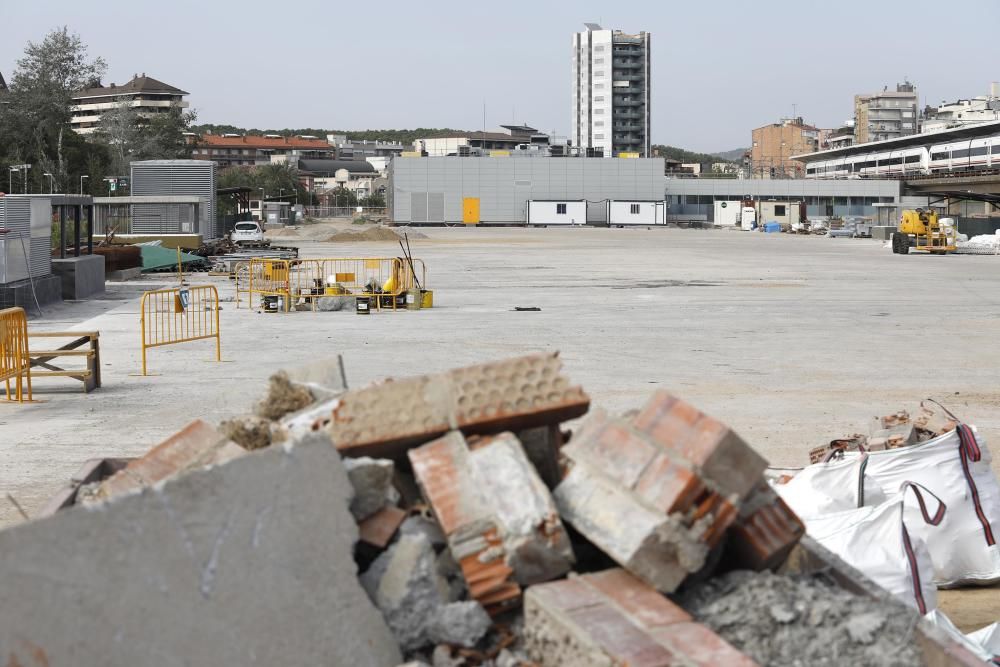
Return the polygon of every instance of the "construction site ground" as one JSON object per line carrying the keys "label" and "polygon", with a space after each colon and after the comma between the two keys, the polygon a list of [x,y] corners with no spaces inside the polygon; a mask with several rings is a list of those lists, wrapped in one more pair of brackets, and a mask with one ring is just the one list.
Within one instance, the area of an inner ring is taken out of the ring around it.
{"label": "construction site ground", "polygon": [[[213,342],[203,341],[149,350],[150,377],[140,377],[139,299],[143,290],[176,285],[176,275],[166,274],[109,286],[104,298],[49,307],[29,324],[32,330],[100,330],[103,387],[87,395],[73,379],[47,378],[36,381],[36,404],[0,404],[0,526],[23,520],[7,493],[30,515],[38,511],[88,458],[138,455],[197,417],[213,423],[248,411],[275,370],[342,354],[351,387],[389,376],[417,375],[539,350],[559,349],[567,375],[587,388],[595,405],[613,412],[638,407],[654,388],[667,388],[737,430],[776,466],[803,466],[809,449],[836,437],[866,429],[869,417],[915,407],[920,398],[933,397],[976,426],[989,446],[1000,447],[1000,258],[988,256],[896,256],[879,241],[712,230],[482,227],[478,228],[420,228],[411,240],[413,255],[426,261],[435,308],[419,312],[266,314],[236,307],[233,281],[204,274],[187,275],[190,284],[216,284],[222,298],[222,363],[215,363]],[[327,224],[280,236],[281,245],[300,245],[302,257],[373,257],[402,255],[396,242],[347,243],[318,241],[342,226]],[[1000,619],[1000,596],[994,588],[941,592],[941,607],[965,632]]]}

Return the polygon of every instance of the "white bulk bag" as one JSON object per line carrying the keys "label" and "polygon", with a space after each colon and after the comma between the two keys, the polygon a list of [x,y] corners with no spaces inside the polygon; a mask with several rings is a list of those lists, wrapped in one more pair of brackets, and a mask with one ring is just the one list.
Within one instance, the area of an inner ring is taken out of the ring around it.
{"label": "white bulk bag", "polygon": [[[925,524],[933,531],[947,513],[945,506],[915,485],[907,483],[904,487],[903,495],[874,507],[868,506],[812,518],[806,520],[807,534],[903,602],[925,614],[936,607],[936,588],[933,582],[933,565],[926,545],[923,540],[914,536],[916,523]],[[909,504],[916,506],[919,518],[915,521],[905,516],[904,508],[907,498],[911,498]]]}
{"label": "white bulk bag", "polygon": [[951,621],[948,617],[939,610],[933,610],[924,616],[925,621],[929,622],[949,635],[953,640],[967,649],[977,657],[988,663],[992,664],[995,657],[1000,654],[1000,636],[998,636],[998,624],[994,623],[971,633],[963,634]]}
{"label": "white bulk bag", "polygon": [[[865,478],[863,487],[858,482],[866,466],[863,456],[832,460],[811,465],[805,468],[785,484],[776,484],[773,488],[800,518],[807,519],[858,508],[864,504],[880,504],[886,497],[875,480]],[[859,492],[863,488],[863,497],[859,497]]]}
{"label": "white bulk bag", "polygon": [[[860,462],[863,457],[868,463],[864,466],[865,504],[870,504],[867,489],[870,482],[874,481],[880,494],[884,488],[889,500],[898,499],[902,484],[908,481],[918,483],[933,492],[949,509],[940,527],[931,528],[916,520],[915,510],[910,504],[905,511],[908,525],[912,522],[912,536],[921,538],[927,544],[934,567],[935,582],[940,588],[971,583],[984,584],[1000,581],[1000,547],[996,543],[996,535],[1000,534],[1000,486],[990,467],[991,457],[984,444],[978,441],[972,427],[961,425],[957,429],[923,443],[896,449],[868,452],[866,456],[847,454],[844,458]],[[844,493],[854,492],[851,485],[846,485]]]}

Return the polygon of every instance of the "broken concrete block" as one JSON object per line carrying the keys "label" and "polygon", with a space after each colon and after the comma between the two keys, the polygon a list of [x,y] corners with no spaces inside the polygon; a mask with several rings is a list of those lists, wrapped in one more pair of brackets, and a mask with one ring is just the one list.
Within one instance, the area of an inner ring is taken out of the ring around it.
{"label": "broken concrete block", "polygon": [[373,459],[366,456],[355,459],[345,459],[344,464],[356,495],[351,503],[351,511],[357,521],[361,521],[374,514],[387,505],[395,505],[400,496],[392,486],[394,466],[392,461],[384,459]]}
{"label": "broken concrete block", "polygon": [[873,435],[878,431],[891,428],[905,424],[911,423],[911,417],[905,409],[892,414],[879,417],[873,417],[870,424],[870,433]]}
{"label": "broken concrete block", "polygon": [[287,372],[279,371],[270,377],[269,382],[268,394],[255,408],[256,415],[271,420],[278,420],[290,413],[294,413],[312,404],[315,400],[308,388],[292,383],[289,379]]}
{"label": "broken concrete block", "polygon": [[431,642],[437,644],[443,643],[471,648],[487,633],[492,625],[492,619],[477,601],[464,601],[442,605],[432,617],[427,627],[427,635]]}
{"label": "broken concrete block", "polygon": [[732,555],[738,568],[756,570],[773,569],[783,563],[792,549],[805,533],[805,526],[801,520],[776,493],[766,481],[762,481],[740,507],[739,515],[727,533],[727,552]]}
{"label": "broken concrete block", "polygon": [[662,390],[656,392],[632,422],[637,429],[647,435],[669,451],[697,467],[703,480],[711,483],[724,495],[734,495],[741,500],[756,486],[767,466],[767,461],[726,425],[699,411],[689,404]]}
{"label": "broken concrete block", "polygon": [[360,541],[378,549],[385,549],[406,518],[406,511],[391,505],[383,508],[359,523],[359,537]]}
{"label": "broken concrete block", "polygon": [[695,623],[685,611],[636,578],[619,568],[530,587],[525,595],[524,642],[529,657],[544,666],[555,665],[593,666],[630,665],[736,665],[748,667],[755,663],[705,627]]}
{"label": "broken concrete block", "polygon": [[98,508],[70,507],[44,519],[23,523],[0,532],[0,653],[9,664],[94,665],[125,667],[155,663],[159,665],[310,665],[331,664],[393,667],[402,658],[385,623],[358,584],[351,548],[358,531],[347,507],[352,491],[339,456],[326,437],[317,435],[294,446],[275,447],[168,480],[137,493],[115,497]]}
{"label": "broken concrete block", "polygon": [[437,552],[443,549],[447,546],[447,540],[440,526],[434,519],[421,515],[414,515],[406,518],[400,528],[401,534],[409,534],[420,533],[427,537]]}
{"label": "broken concrete block", "polygon": [[294,384],[303,386],[309,390],[316,401],[324,401],[338,396],[347,390],[347,382],[342,357],[338,355],[331,358],[314,360],[307,364],[287,371],[287,378]]}
{"label": "broken concrete block", "polygon": [[[463,639],[471,647],[486,633],[490,626],[489,618],[478,603],[473,602],[477,610],[464,603],[448,603],[448,585],[437,573],[434,552],[429,541],[421,534],[402,535],[391,548],[377,558],[368,571],[361,575],[361,583],[381,612],[401,649],[407,653],[439,641],[438,636]],[[461,627],[456,627],[453,635],[445,626],[467,615]],[[478,636],[471,636],[480,629]]]}
{"label": "broken concrete block", "polygon": [[567,573],[573,564],[572,549],[550,493],[527,458],[517,439],[510,432],[480,440],[470,449],[460,432],[454,431],[444,437],[409,452],[415,476],[447,539],[452,554],[462,570],[472,595],[492,613],[519,602],[520,586],[549,580]]}
{"label": "broken concrete block", "polygon": [[857,451],[860,449],[868,449],[868,437],[862,434],[853,434],[842,438],[834,439],[826,445],[809,450],[809,457],[810,463],[818,463],[826,461],[836,452]]}
{"label": "broken concrete block", "polygon": [[718,544],[726,529],[736,517],[736,509],[730,501],[706,486],[686,461],[624,420],[607,418],[603,413],[595,413],[562,451],[569,471],[553,494],[562,517],[608,556],[661,591],[672,592],[689,575],[702,567],[710,549]]}
{"label": "broken concrete block", "polygon": [[130,462],[124,468],[102,482],[94,493],[81,496],[78,500],[84,503],[106,500],[117,495],[136,491],[178,474],[225,462],[246,455],[246,450],[232,442],[205,422],[196,420],[149,451],[141,457]]}
{"label": "broken concrete block", "polygon": [[556,423],[580,416],[588,410],[589,399],[580,387],[572,386],[560,372],[561,363],[556,354],[537,354],[528,356],[459,369],[440,374],[393,380],[345,393],[334,410],[330,430],[336,446],[347,456],[372,456],[390,458],[401,456],[409,446],[430,440],[456,428],[466,434],[488,434]]}

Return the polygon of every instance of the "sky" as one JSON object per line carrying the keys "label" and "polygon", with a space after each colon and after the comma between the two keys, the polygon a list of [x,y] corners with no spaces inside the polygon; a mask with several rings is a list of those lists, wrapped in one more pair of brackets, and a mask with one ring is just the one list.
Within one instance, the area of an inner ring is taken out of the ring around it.
{"label": "sky", "polygon": [[363,2],[231,0],[173,0],[169,2],[34,0],[0,0],[0,71],[8,80],[27,41],[41,41],[47,32],[64,25],[81,36],[91,55],[104,57],[109,67],[105,82],[123,83],[140,72],[188,91],[199,121],[271,129],[315,127],[346,130],[429,127],[475,129],[490,128],[513,121],[565,135],[569,132],[571,108],[571,35],[589,21],[626,32],[652,32],[652,141],[707,152],[749,146],[751,129],[795,114],[820,127],[836,127],[853,116],[853,94],[880,90],[908,78],[917,85],[921,106],[987,94],[990,82],[1000,80],[1000,59],[997,55],[1000,0],[966,0],[958,5],[924,0],[840,0],[836,3],[775,0],[702,0],[695,2],[508,0],[502,3],[440,0]]}

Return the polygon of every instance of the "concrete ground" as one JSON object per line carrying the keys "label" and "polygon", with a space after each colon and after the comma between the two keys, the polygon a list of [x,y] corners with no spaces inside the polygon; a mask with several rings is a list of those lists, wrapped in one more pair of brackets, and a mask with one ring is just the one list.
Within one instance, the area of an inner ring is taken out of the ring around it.
{"label": "concrete ground", "polygon": [[[865,429],[869,416],[917,406],[919,399],[932,396],[978,427],[987,442],[1000,443],[1000,345],[1000,256],[895,256],[878,241],[681,229],[607,229],[437,228],[420,230],[427,238],[410,240],[415,255],[426,260],[436,308],[422,312],[260,314],[226,301],[221,315],[223,363],[213,362],[213,344],[200,342],[150,350],[150,377],[139,377],[139,295],[143,289],[172,283],[170,275],[111,287],[104,299],[52,307],[30,327],[40,330],[100,330],[104,388],[84,396],[75,380],[38,379],[38,404],[0,406],[0,525],[22,520],[5,494],[13,496],[30,516],[90,457],[136,456],[198,416],[212,422],[249,410],[275,370],[342,353],[352,387],[392,375],[412,375],[539,350],[560,350],[569,377],[584,386],[597,406],[616,411],[639,406],[653,389],[667,388],[734,427],[777,466],[802,466],[809,449],[834,437]],[[1000,618],[996,590],[942,595],[942,607],[969,630]],[[399,256],[396,243],[330,243],[299,239],[304,256]],[[225,278],[198,276],[194,282],[215,284],[225,299],[234,297],[233,284]],[[515,306],[539,306],[541,312],[515,312]]]}

